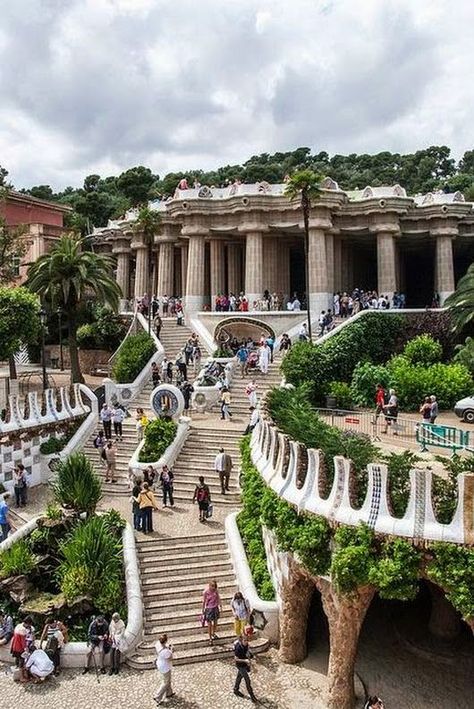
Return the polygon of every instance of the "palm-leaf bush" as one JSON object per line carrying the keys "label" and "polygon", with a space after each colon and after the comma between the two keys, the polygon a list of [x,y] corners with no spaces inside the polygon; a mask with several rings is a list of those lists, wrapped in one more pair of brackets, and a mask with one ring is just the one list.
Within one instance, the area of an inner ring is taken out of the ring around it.
{"label": "palm-leaf bush", "polygon": [[32,552],[26,539],[21,539],[16,542],[8,549],[4,551],[0,554],[0,578],[7,578],[12,576],[25,575],[29,574],[34,568],[36,564],[36,557]]}
{"label": "palm-leaf bush", "polygon": [[57,476],[53,483],[54,499],[64,507],[73,509],[78,513],[85,512],[89,515],[93,513],[102,496],[101,483],[89,459],[81,452],[76,452],[69,456],[58,465]]}

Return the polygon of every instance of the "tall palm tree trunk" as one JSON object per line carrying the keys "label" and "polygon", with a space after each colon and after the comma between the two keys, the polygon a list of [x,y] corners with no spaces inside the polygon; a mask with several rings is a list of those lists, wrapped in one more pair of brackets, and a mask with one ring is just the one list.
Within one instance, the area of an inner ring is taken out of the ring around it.
{"label": "tall palm tree trunk", "polygon": [[83,375],[81,371],[79,359],[79,354],[77,342],[77,330],[78,328],[75,316],[70,316],[68,329],[69,335],[69,348],[71,372],[71,383],[85,383]]}

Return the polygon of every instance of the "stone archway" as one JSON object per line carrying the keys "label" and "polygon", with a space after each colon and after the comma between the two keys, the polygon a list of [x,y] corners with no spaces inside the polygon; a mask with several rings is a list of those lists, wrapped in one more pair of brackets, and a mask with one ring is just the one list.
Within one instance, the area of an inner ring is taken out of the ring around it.
{"label": "stone archway", "polygon": [[236,317],[228,317],[217,324],[214,333],[214,340],[221,344],[225,344],[234,338],[238,341],[246,340],[250,338],[255,342],[259,341],[263,333],[267,337],[272,337],[275,341],[275,332],[269,324],[256,318],[234,316]]}

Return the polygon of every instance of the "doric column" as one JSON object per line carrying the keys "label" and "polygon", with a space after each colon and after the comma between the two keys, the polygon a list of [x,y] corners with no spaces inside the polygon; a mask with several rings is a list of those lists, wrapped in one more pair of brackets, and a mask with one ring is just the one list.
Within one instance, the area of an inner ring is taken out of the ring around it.
{"label": "doric column", "polygon": [[398,290],[396,278],[396,252],[395,237],[393,232],[380,231],[377,235],[377,288],[379,295],[386,295],[391,300],[394,292]]}
{"label": "doric column", "polygon": [[442,306],[446,299],[455,289],[454,274],[453,251],[452,245],[453,235],[449,234],[438,234],[436,237],[436,259],[435,282],[435,286],[440,298],[440,303]]}
{"label": "doric column", "polygon": [[162,241],[159,246],[158,270],[157,295],[160,297],[167,295],[169,296],[174,295],[174,244],[170,241]]}
{"label": "doric column", "polygon": [[117,254],[117,282],[122,292],[122,299],[129,299],[130,261],[130,251],[122,251]]}
{"label": "doric column", "polygon": [[215,302],[217,295],[224,294],[226,290],[225,283],[225,277],[226,273],[225,264],[225,245],[224,241],[215,238],[210,241],[210,270],[211,292],[211,309],[215,309]]}
{"label": "doric column", "polygon": [[278,270],[279,263],[278,258],[278,251],[281,239],[276,237],[267,237],[264,238],[263,245],[263,288],[268,290],[271,294],[278,291],[280,282]]}
{"label": "doric column", "polygon": [[341,239],[337,237],[334,237],[334,292],[340,291],[342,287],[342,246]]}
{"label": "doric column", "polygon": [[237,296],[242,290],[242,253],[240,244],[227,244],[227,280],[229,293],[232,293]]}
{"label": "doric column", "polygon": [[136,258],[135,281],[134,292],[135,298],[140,298],[147,292],[148,278],[148,269],[149,265],[148,260],[148,248],[144,245],[139,245],[135,247],[136,249]]}
{"label": "doric column", "polygon": [[328,309],[332,295],[328,290],[327,254],[326,251],[326,234],[324,228],[314,227],[310,227],[309,233],[308,258],[308,279],[307,290],[311,311],[311,318],[312,322],[317,321],[321,311]]}
{"label": "doric column", "polygon": [[181,275],[182,289],[181,296],[185,297],[186,293],[187,281],[187,276],[188,254],[188,243],[183,241],[181,244],[180,254],[181,260]]}
{"label": "doric column", "polygon": [[326,233],[326,252],[327,274],[327,289],[330,294],[334,294],[335,286],[334,245],[334,235],[330,233]]}
{"label": "doric column", "polygon": [[202,309],[205,301],[205,236],[202,234],[193,234],[189,240],[186,293],[186,308],[191,311],[197,311]]}
{"label": "doric column", "polygon": [[280,240],[278,247],[278,282],[276,290],[278,296],[282,296],[281,308],[285,309],[286,303],[290,296],[290,251],[288,242],[284,238]]}
{"label": "doric column", "polygon": [[263,294],[263,241],[262,232],[248,232],[246,236],[246,250],[245,273],[245,291],[249,304],[249,310],[253,309],[254,302],[259,300]]}

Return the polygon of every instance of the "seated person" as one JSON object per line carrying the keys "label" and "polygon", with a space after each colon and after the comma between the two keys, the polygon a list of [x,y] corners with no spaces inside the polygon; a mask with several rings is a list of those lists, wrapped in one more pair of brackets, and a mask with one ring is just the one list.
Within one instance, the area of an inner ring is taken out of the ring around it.
{"label": "seated person", "polygon": [[42,681],[52,674],[54,670],[54,664],[45,651],[41,649],[33,643],[30,646],[31,652],[27,658],[24,667],[25,673],[23,681],[27,681],[31,679],[35,682]]}
{"label": "seated person", "polygon": [[0,646],[8,644],[13,636],[13,632],[14,626],[12,617],[6,612],[0,610]]}

